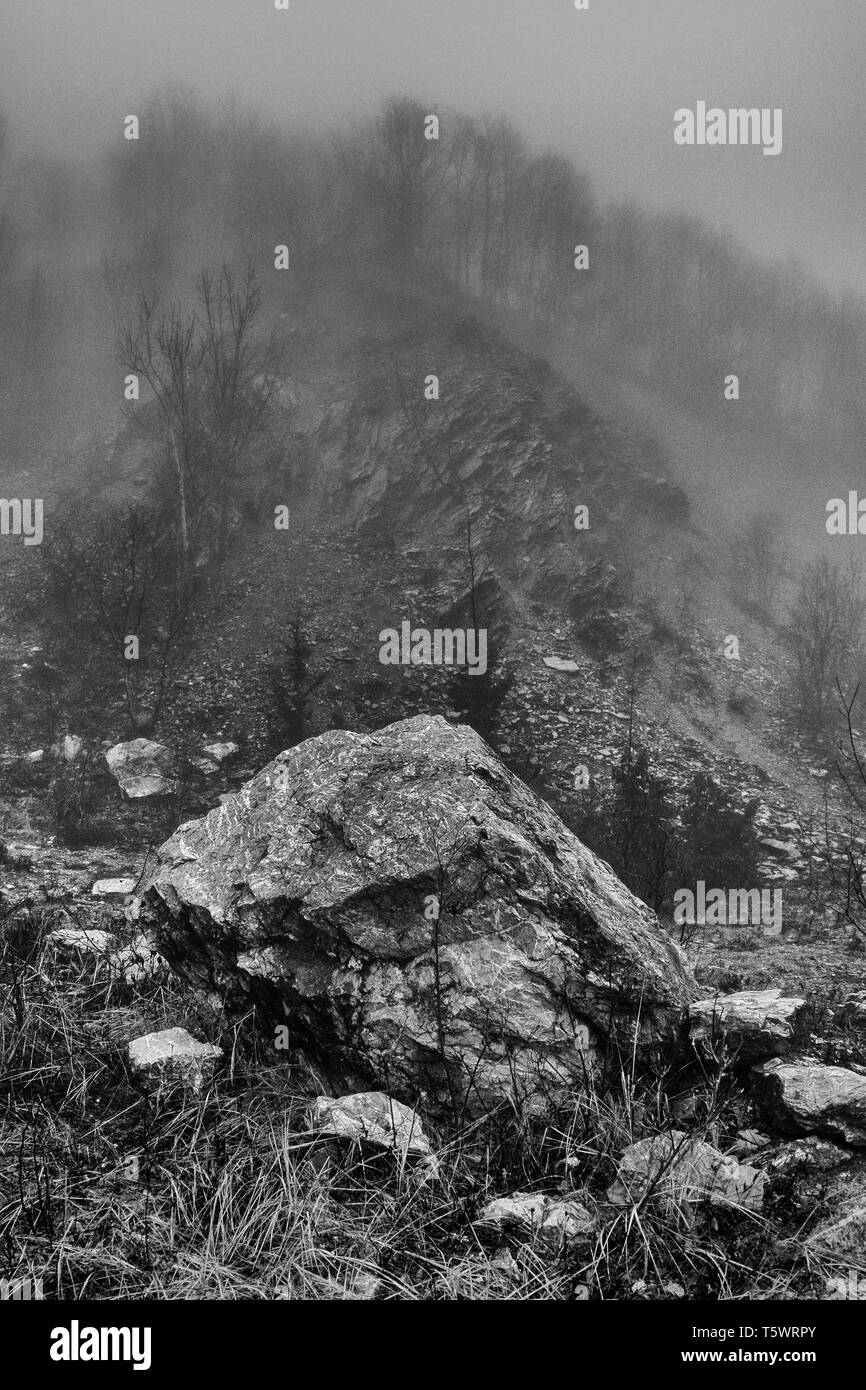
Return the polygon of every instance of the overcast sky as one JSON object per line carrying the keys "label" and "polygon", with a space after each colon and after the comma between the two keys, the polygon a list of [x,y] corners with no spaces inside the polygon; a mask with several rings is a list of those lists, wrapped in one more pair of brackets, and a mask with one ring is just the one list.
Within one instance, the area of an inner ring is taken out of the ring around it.
{"label": "overcast sky", "polygon": [[[48,146],[65,157],[88,152],[119,133],[122,119],[155,84],[180,79],[209,97],[232,91],[272,114],[314,126],[363,115],[385,94],[408,93],[438,105],[507,114],[531,141],[560,148],[591,173],[599,194],[697,214],[715,227],[728,227],[767,260],[794,254],[831,287],[850,285],[866,296],[866,0],[590,0],[589,12],[576,12],[573,0],[291,0],[289,13],[275,11],[272,0],[0,0],[0,98],[24,147]],[[673,110],[702,100],[717,106],[782,107],[784,147],[777,159],[752,148],[678,148],[673,142]]]}

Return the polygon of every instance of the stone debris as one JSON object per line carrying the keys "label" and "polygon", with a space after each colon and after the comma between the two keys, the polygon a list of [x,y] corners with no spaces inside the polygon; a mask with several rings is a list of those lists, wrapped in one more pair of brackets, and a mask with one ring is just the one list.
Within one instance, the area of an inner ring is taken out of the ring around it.
{"label": "stone debris", "polygon": [[135,891],[136,879],[132,877],[124,877],[122,878],[111,878],[97,880],[93,885],[91,891],[92,895],[98,897],[125,897],[130,895]]}
{"label": "stone debris", "polygon": [[210,1080],[223,1056],[222,1049],[212,1044],[198,1041],[183,1028],[175,1027],[134,1038],[128,1045],[128,1057],[133,1070],[148,1082],[178,1081],[197,1093]]}
{"label": "stone debris", "polygon": [[382,1092],[362,1092],[335,1098],[320,1096],[313,1103],[310,1114],[311,1127],[320,1135],[397,1151],[403,1157],[410,1155],[432,1160],[432,1149],[420,1118],[415,1110]]}
{"label": "stone debris", "polygon": [[116,744],[105,752],[106,761],[115,779],[127,797],[135,799],[171,794],[177,790],[177,783],[174,754],[167,747],[144,738]]}
{"label": "stone debris", "polygon": [[751,1073],[754,1093],[760,1116],[764,1122],[789,1133],[818,1134],[857,1147],[866,1147],[866,1078],[849,1069],[808,1060],[786,1062],[776,1059],[755,1067]]}
{"label": "stone debris", "polygon": [[635,1205],[645,1200],[659,1203],[668,1210],[688,1213],[687,1209],[703,1203],[758,1212],[762,1207],[765,1175],[754,1167],[742,1164],[707,1143],[690,1137],[684,1131],[672,1130],[667,1133],[640,1140],[625,1150],[619,1164],[617,1178],[608,1190],[608,1200],[618,1206]]}
{"label": "stone debris", "polygon": [[752,1062],[784,1053],[791,1045],[796,1024],[806,1008],[806,1000],[797,997],[784,998],[779,988],[761,991],[749,990],[699,1000],[689,1006],[689,1038],[700,1050],[718,1055],[724,1041],[730,1060]]}
{"label": "stone debris", "polygon": [[473,1224],[482,1234],[513,1235],[525,1240],[539,1238],[548,1245],[562,1247],[582,1237],[592,1236],[596,1228],[596,1220],[584,1203],[575,1197],[554,1197],[540,1193],[516,1192],[510,1196],[494,1199],[485,1206]]}

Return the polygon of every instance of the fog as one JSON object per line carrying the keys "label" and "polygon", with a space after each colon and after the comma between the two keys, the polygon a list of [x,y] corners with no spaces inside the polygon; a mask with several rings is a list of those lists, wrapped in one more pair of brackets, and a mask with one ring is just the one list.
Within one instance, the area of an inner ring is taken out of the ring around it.
{"label": "fog", "polygon": [[[826,284],[866,291],[866,255],[859,232],[866,218],[866,189],[860,156],[866,132],[861,93],[866,37],[866,9],[859,0],[728,0],[594,0],[584,14],[564,0],[292,0],[289,13],[275,11],[269,0],[41,0],[4,0],[0,32],[0,86],[18,148],[53,152],[74,161],[118,137],[119,120],[156,85],[179,80],[211,99],[233,92],[276,117],[317,127],[367,115],[386,95],[403,92],[471,112],[485,110],[507,117],[532,141],[559,149],[590,173],[601,195],[701,216],[712,226],[729,229],[761,258],[797,256]],[[786,121],[783,157],[766,161],[753,150],[676,149],[671,138],[673,110],[702,98],[722,106],[782,107]]]}
{"label": "fog", "polygon": [[[699,1307],[804,1299],[804,1323],[761,1328],[775,1360],[774,1334],[814,1332],[818,1301],[860,1295],[866,1155],[866,492],[863,482],[866,358],[863,0],[0,0],[0,1299],[116,1300],[114,1350],[160,1310],[258,1302],[256,1359],[268,1305],[288,1301],[553,1301],[646,1304],[654,1352],[683,1357]],[[250,1346],[227,1322],[173,1341],[200,1379],[211,1347]],[[96,1328],[53,1330],[52,1359],[92,1359]],[[666,1306],[688,1319],[676,1341],[659,1338]]]}

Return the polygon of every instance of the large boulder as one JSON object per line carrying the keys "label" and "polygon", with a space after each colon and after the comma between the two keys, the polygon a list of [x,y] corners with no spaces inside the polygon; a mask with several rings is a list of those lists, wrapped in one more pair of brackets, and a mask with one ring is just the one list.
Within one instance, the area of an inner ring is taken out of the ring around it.
{"label": "large boulder", "polygon": [[470,1108],[517,1092],[522,1099],[583,1084],[600,1047],[611,1039],[629,1049],[679,1037],[685,1008],[698,992],[684,957],[650,912],[500,761],[473,730],[423,715],[366,735],[334,730],[285,752],[205,818],[182,825],[161,848],[142,902],[142,921],[177,972],[239,1014],[253,1001],[266,1028],[288,1025],[292,1040],[340,1090],[376,1088],[416,1100],[419,1092]]}

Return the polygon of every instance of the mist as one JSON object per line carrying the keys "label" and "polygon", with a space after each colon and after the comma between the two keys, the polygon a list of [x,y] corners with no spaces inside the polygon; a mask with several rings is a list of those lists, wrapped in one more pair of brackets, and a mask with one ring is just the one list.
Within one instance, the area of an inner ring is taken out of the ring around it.
{"label": "mist", "polygon": [[[866,293],[866,258],[860,233],[866,217],[866,185],[857,155],[866,137],[866,115],[858,95],[866,42],[866,14],[858,0],[761,0],[734,0],[722,5],[683,0],[597,0],[586,14],[559,0],[540,7],[531,0],[381,0],[363,7],[352,0],[292,0],[290,12],[278,14],[266,0],[148,0],[90,0],[84,4],[6,0],[1,22],[0,71],[4,100],[20,149],[79,161],[115,138],[119,120],[159,84],[182,82],[213,103],[232,93],[280,122],[319,127],[364,119],[387,95],[408,91],[427,102],[506,116],[533,142],[560,150],[592,175],[602,195],[701,216],[711,225],[728,229],[762,259],[798,258],[826,285]],[[671,140],[673,110],[702,97],[719,106],[782,106],[786,125],[785,155],[771,167],[743,151],[727,159],[717,150],[690,151],[684,159]]]}
{"label": "mist", "polygon": [[[866,1186],[866,713],[866,493],[862,491],[866,361],[864,0],[1,0],[0,83],[0,1299],[114,1300],[154,1325],[153,1366],[166,1359],[159,1317],[185,1319],[170,1356],[200,1380],[209,1354],[250,1353],[244,1303],[437,1301],[579,1301],[652,1313],[636,1351],[679,1354],[706,1331],[692,1305],[856,1298]],[[134,1359],[134,1334],[113,1311],[111,1330],[54,1328],[52,1359]],[[747,1354],[777,1331],[814,1335],[812,1307],[793,1328],[737,1327]]]}

